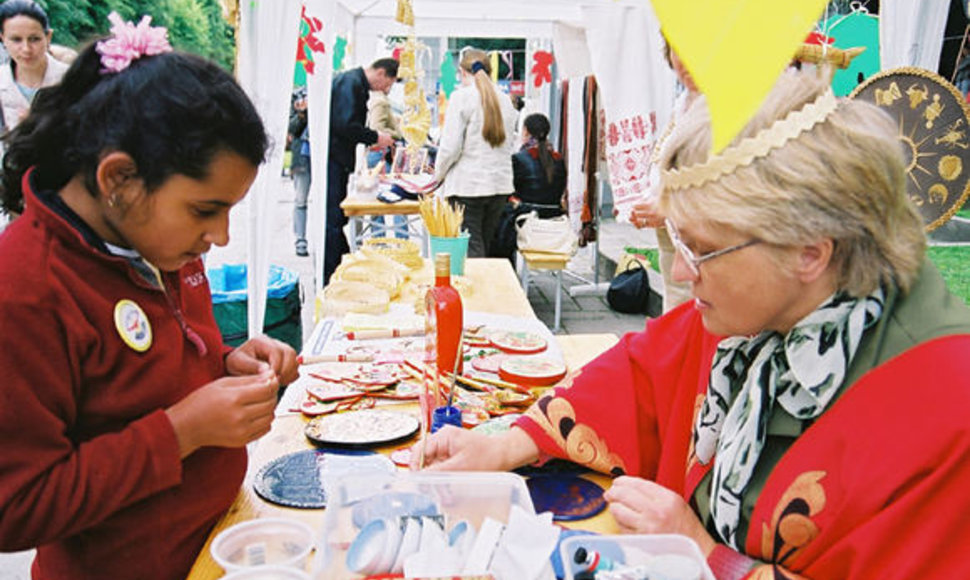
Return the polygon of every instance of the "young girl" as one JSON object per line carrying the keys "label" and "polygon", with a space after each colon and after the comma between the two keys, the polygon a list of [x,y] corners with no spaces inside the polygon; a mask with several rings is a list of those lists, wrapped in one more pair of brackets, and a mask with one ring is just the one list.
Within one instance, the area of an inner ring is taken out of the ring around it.
{"label": "young girl", "polygon": [[482,50],[465,48],[460,59],[461,87],[450,96],[436,159],[436,181],[443,181],[442,195],[465,208],[462,229],[470,233],[468,257],[484,257],[490,254],[489,247],[495,235],[507,198],[513,191],[512,167],[513,139],[515,131],[516,112],[510,99],[499,90],[491,80],[488,55]]}
{"label": "young girl", "polygon": [[29,115],[9,137],[3,177],[4,207],[24,214],[0,236],[0,365],[3,380],[0,416],[0,551],[37,547],[33,578],[185,578],[213,525],[236,498],[246,467],[246,444],[269,431],[279,385],[296,378],[295,352],[280,342],[261,336],[232,351],[222,345],[200,256],[213,246],[228,243],[228,210],[245,196],[263,159],[268,140],[257,112],[234,80],[216,66],[194,56],[172,52],[163,29],[150,27],[147,17],[136,27],[112,14],[113,37],[85,49],[58,86],[40,92]]}

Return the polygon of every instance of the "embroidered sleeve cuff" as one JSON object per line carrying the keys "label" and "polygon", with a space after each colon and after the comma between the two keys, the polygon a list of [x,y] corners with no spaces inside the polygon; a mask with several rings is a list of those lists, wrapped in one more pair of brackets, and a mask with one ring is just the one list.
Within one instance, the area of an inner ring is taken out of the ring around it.
{"label": "embroidered sleeve cuff", "polygon": [[551,438],[547,436],[534,420],[527,415],[523,415],[517,419],[513,425],[522,429],[535,443],[539,448],[539,457],[532,465],[538,467],[543,465],[550,460],[556,458],[567,458],[565,452]]}
{"label": "embroidered sleeve cuff", "polygon": [[707,562],[715,576],[719,580],[740,580],[748,574],[756,563],[756,561],[722,544],[717,544],[707,558]]}

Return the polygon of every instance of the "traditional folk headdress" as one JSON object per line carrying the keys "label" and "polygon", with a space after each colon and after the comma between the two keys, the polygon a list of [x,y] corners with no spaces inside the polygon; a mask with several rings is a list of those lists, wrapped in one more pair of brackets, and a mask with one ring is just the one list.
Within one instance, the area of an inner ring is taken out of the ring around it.
{"label": "traditional folk headdress", "polygon": [[675,190],[696,187],[715,180],[740,168],[751,164],[756,159],[767,156],[772,150],[781,148],[804,132],[812,129],[815,125],[824,121],[838,107],[838,100],[830,89],[798,111],[791,111],[785,118],[777,120],[769,127],[761,131],[755,136],[747,138],[711,157],[705,162],[678,169],[666,170],[662,172],[662,182],[665,189]]}

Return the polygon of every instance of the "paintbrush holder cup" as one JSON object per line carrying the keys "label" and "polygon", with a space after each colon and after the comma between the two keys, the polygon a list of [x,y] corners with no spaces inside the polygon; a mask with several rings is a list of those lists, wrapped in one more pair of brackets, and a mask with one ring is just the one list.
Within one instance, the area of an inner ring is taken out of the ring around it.
{"label": "paintbrush holder cup", "polygon": [[433,433],[446,425],[451,425],[462,428],[462,414],[460,409],[454,406],[444,406],[433,409],[431,431]]}

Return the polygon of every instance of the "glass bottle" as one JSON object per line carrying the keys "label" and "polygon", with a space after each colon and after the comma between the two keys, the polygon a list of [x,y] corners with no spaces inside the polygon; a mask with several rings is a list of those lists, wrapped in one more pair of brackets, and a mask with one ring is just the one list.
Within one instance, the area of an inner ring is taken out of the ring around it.
{"label": "glass bottle", "polygon": [[[446,377],[445,382],[451,382],[447,377],[452,373],[461,373],[462,369],[461,353],[458,352],[463,326],[463,313],[461,299],[458,292],[450,283],[450,253],[437,253],[434,258],[435,270],[435,284],[426,294],[425,303],[426,355],[434,360],[433,370],[437,373],[432,384],[440,385],[438,377]],[[440,398],[436,395],[436,403],[441,404]],[[440,393],[441,389],[437,388],[435,393]]]}

